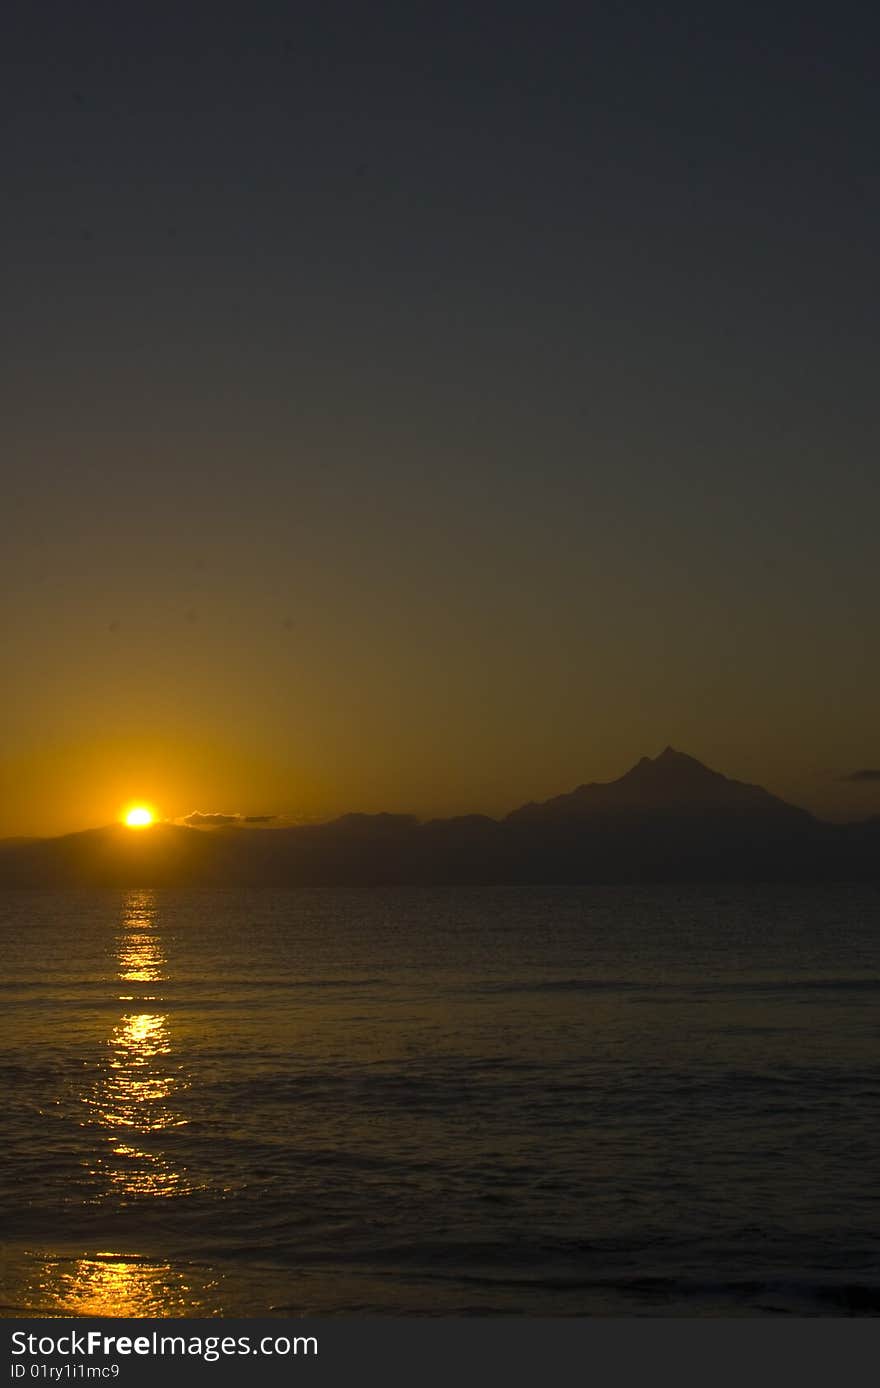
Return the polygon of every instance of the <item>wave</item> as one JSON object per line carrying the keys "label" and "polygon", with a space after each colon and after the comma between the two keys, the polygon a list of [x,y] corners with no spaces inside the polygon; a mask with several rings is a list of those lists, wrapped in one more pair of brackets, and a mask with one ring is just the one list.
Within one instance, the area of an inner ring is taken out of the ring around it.
{"label": "wave", "polygon": [[[690,1279],[672,1276],[512,1277],[460,1273],[424,1272],[417,1278],[395,1283],[393,1306],[372,1305],[371,1310],[406,1314],[407,1290],[416,1283],[464,1293],[454,1310],[460,1315],[515,1314],[556,1314],[566,1316],[589,1314],[675,1313],[685,1316],[734,1312],[769,1315],[872,1317],[880,1315],[880,1284],[845,1281],[834,1282],[792,1278]],[[297,1304],[271,1306],[274,1314],[302,1314]],[[467,1302],[475,1293],[495,1294],[487,1304]],[[541,1298],[545,1293],[555,1298],[555,1310],[550,1310]],[[411,1311],[424,1315],[424,1306],[416,1304]]]}
{"label": "wave", "polygon": [[639,992],[645,994],[665,993],[697,995],[727,993],[741,994],[810,991],[837,992],[880,992],[880,978],[804,978],[702,981],[693,980],[611,979],[580,977],[476,984],[470,991],[486,994],[532,994],[566,992]]}

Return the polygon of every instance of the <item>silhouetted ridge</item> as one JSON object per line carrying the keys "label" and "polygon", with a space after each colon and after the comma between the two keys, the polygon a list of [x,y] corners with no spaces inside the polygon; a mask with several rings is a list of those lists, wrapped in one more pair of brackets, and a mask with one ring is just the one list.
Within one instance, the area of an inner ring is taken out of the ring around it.
{"label": "silhouetted ridge", "polygon": [[419,825],[418,817],[408,814],[396,814],[388,813],[368,814],[351,812],[325,824],[311,827],[322,831],[335,830],[354,835],[372,838],[393,835],[409,829],[416,829]]}
{"label": "silhouetted ridge", "polygon": [[709,811],[773,813],[812,819],[807,811],[789,805],[761,787],[733,780],[708,768],[696,759],[668,746],[656,759],[644,757],[616,781],[584,783],[573,791],[540,803],[530,803],[508,814],[507,821],[515,823],[527,819],[580,816],[611,812],[686,811],[701,813]]}
{"label": "silhouetted ridge", "polygon": [[880,880],[880,819],[848,825],[826,824],[759,787],[730,779],[669,746],[655,758],[643,757],[616,781],[587,783],[544,802],[524,805],[500,821],[476,814],[422,822],[406,814],[347,814],[327,823],[298,826],[195,828],[164,824],[136,833],[118,825],[53,839],[0,842],[0,887],[327,886],[706,881]]}

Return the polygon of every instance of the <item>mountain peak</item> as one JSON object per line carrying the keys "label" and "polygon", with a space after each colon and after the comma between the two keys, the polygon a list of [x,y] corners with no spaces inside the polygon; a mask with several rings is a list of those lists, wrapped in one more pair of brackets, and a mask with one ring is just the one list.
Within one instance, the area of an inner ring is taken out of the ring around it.
{"label": "mountain peak", "polygon": [[802,816],[807,813],[788,805],[761,787],[730,779],[668,744],[656,758],[644,756],[618,779],[608,782],[593,782],[540,804],[524,807],[508,818],[565,817],[607,813],[615,814],[668,812],[691,816],[707,813],[734,813],[751,812]]}
{"label": "mountain peak", "polygon": [[625,775],[630,775],[638,770],[668,773],[686,773],[726,779],[720,773],[713,771],[696,758],[667,745],[656,758],[644,757]]}
{"label": "mountain peak", "polygon": [[653,760],[653,764],[667,767],[676,766],[698,768],[711,774],[721,774],[714,772],[698,759],[671,746],[667,745],[661,753]]}

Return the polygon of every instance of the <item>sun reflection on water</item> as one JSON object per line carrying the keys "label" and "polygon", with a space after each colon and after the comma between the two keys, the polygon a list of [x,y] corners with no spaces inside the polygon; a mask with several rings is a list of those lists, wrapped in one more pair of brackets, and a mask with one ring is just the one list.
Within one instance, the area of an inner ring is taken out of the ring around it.
{"label": "sun reflection on water", "polygon": [[135,1255],[98,1252],[90,1256],[74,1259],[51,1257],[43,1259],[34,1267],[26,1293],[27,1302],[43,1315],[58,1316],[164,1317],[194,1314],[210,1315],[219,1313],[217,1294],[218,1279],[199,1269],[178,1270],[165,1263],[146,1260]]}
{"label": "sun reflection on water", "polygon": [[130,893],[125,902],[121,933],[118,938],[117,967],[119,980],[135,982],[150,982],[161,981],[165,978],[164,969],[167,963],[163,950],[163,944],[156,925],[156,904],[154,894],[146,891]]}
{"label": "sun reflection on water", "polygon": [[161,953],[158,941],[151,939],[136,939],[132,940],[125,939],[121,945],[119,957],[119,978],[124,981],[138,982],[151,981],[161,981],[163,977],[161,970],[166,961]]}
{"label": "sun reflection on water", "polygon": [[[163,998],[152,991],[140,997],[134,992],[120,995],[120,1001],[132,1004],[115,1026],[106,1043],[106,1058],[97,1081],[84,1101],[90,1111],[90,1121],[105,1132],[90,1175],[107,1183],[97,1196],[99,1201],[115,1198],[167,1197],[192,1190],[185,1171],[158,1147],[157,1135],[186,1125],[175,1101],[188,1084],[181,1065],[175,1063],[168,1014],[159,1010]],[[132,892],[127,896],[116,951],[118,979],[131,985],[167,982],[167,962],[156,922],[156,901],[153,892]]]}
{"label": "sun reflection on water", "polygon": [[219,1279],[208,1269],[178,1265],[125,1249],[135,1228],[141,1234],[153,1224],[149,1212],[162,1201],[190,1194],[197,1188],[175,1150],[175,1132],[187,1126],[180,1099],[190,1084],[181,1054],[176,1047],[166,995],[170,977],[154,892],[138,891],[127,894],[114,946],[116,997],[120,1010],[105,1040],[93,1082],[80,1097],[85,1110],[82,1125],[95,1136],[86,1166],[88,1189],[81,1197],[86,1205],[95,1205],[97,1218],[112,1251],[26,1252],[18,1296],[39,1315],[58,1316],[158,1317],[220,1314]]}

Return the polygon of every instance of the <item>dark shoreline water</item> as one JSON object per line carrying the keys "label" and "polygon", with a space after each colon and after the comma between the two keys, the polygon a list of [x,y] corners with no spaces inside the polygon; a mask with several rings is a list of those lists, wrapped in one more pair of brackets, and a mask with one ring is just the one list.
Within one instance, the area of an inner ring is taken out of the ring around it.
{"label": "dark shoreline water", "polygon": [[880,1310],[880,1208],[874,1179],[880,1104],[880,888],[773,887],[23,892],[0,894],[3,1017],[0,1050],[6,1141],[0,1190],[3,1314],[429,1314],[644,1315],[875,1314]]}

